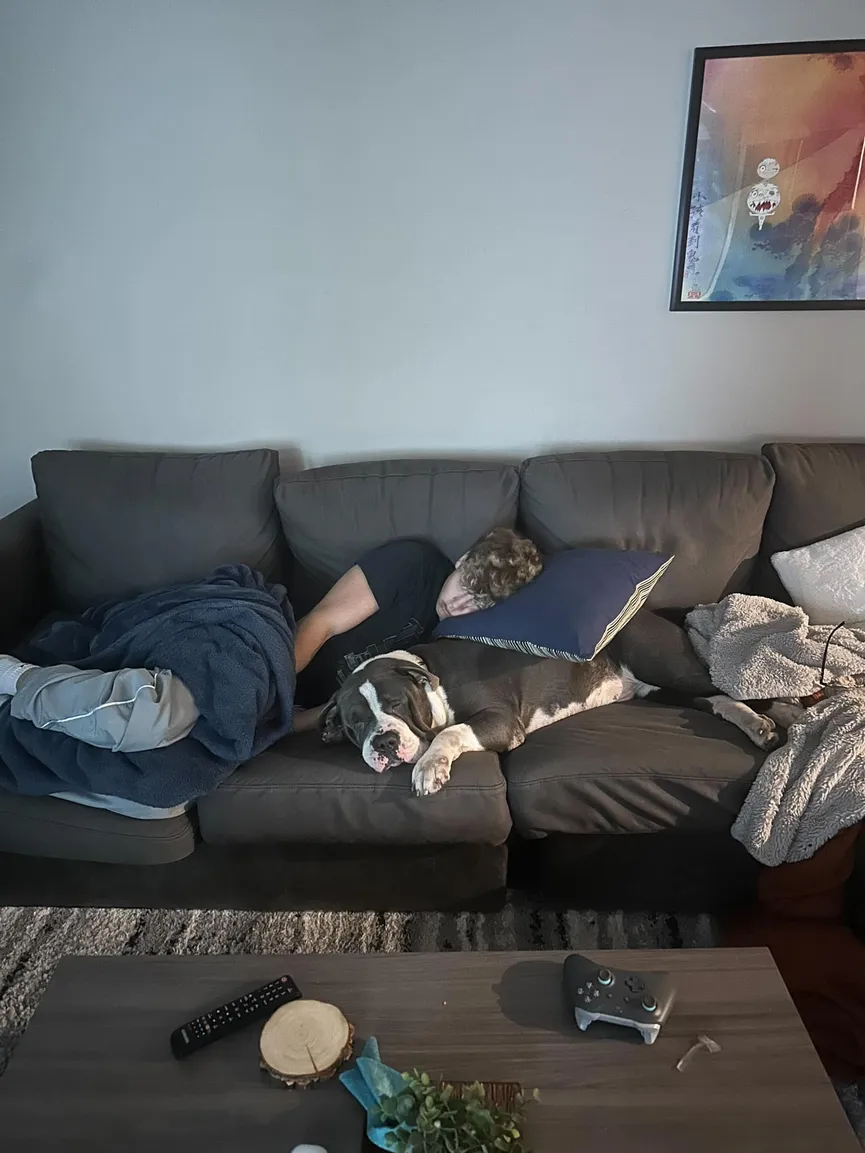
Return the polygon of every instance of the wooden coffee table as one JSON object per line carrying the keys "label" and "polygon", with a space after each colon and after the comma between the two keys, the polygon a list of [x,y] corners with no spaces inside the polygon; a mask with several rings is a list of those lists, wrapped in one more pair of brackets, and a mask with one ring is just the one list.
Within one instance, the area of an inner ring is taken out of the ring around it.
{"label": "wooden coffee table", "polygon": [[[289,1153],[297,1136],[291,1127],[296,1091],[284,1089],[258,1069],[256,1025],[178,1063],[169,1055],[168,1034],[180,1023],[284,972],[291,972],[306,995],[337,1003],[357,1028],[358,1037],[378,1036],[384,1060],[400,1068],[417,1066],[454,1080],[516,1081],[542,1092],[527,1129],[535,1153],[782,1153],[855,1153],[860,1149],[768,951],[742,950],[590,952],[609,966],[673,970],[679,986],[676,1007],[654,1046],[644,1045],[633,1031],[597,1024],[580,1034],[561,999],[561,953],[68,958],[62,961],[0,1085],[0,1146],[4,1152],[75,1150],[233,1151],[237,1153]],[[719,1054],[699,1053],[683,1073],[674,1065],[700,1033],[707,1033],[723,1047]],[[324,1092],[348,1095],[333,1082]],[[331,1148],[328,1153],[354,1153],[354,1149]]]}

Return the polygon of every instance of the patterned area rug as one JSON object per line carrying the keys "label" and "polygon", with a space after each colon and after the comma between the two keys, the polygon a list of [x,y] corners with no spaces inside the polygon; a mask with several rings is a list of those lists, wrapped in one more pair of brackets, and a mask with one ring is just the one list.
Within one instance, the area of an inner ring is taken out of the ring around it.
{"label": "patterned area rug", "polygon": [[[466,951],[470,950],[712,947],[717,941],[711,917],[697,916],[545,911],[510,903],[498,914],[389,914],[344,912],[266,913],[236,911],[31,908],[0,908],[0,1074],[4,1069],[59,959],[65,955],[177,954]],[[835,1086],[853,1125],[865,1146],[865,1093],[862,1086]]]}

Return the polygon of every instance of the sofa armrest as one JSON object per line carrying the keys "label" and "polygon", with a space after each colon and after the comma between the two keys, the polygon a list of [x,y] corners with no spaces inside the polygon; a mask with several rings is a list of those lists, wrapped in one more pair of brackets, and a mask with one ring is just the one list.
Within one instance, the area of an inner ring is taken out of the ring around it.
{"label": "sofa armrest", "polygon": [[38,510],[38,502],[35,500],[0,519],[0,652],[7,652],[20,643],[29,631],[51,608],[50,583]]}
{"label": "sofa armrest", "polygon": [[845,887],[845,918],[848,925],[864,944],[865,942],[865,827],[862,827],[855,843],[853,869]]}

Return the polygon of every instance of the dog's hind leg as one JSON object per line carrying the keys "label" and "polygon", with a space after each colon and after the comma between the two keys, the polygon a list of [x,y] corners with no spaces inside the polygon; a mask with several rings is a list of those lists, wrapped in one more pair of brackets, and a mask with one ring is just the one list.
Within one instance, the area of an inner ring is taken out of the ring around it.
{"label": "dog's hind leg", "polygon": [[775,723],[770,717],[756,711],[747,704],[733,699],[723,694],[716,694],[706,698],[695,698],[693,705],[698,708],[704,708],[739,728],[756,746],[767,752],[775,748],[781,743],[782,738]]}
{"label": "dog's hind leg", "polygon": [[781,744],[782,738],[775,723],[770,717],[756,711],[747,704],[716,692],[710,695],[696,696],[674,690],[660,689],[648,693],[645,699],[661,704],[693,708],[713,714],[737,727],[758,747],[767,752]]}
{"label": "dog's hind leg", "polygon": [[774,721],[746,705],[719,692],[712,683],[708,671],[696,655],[685,630],[663,617],[643,609],[612,644],[617,645],[617,657],[641,683],[657,687],[652,691],[638,694],[656,702],[696,708],[718,716],[739,728],[759,748],[769,750],[777,746],[781,740]]}
{"label": "dog's hind leg", "polygon": [[806,710],[797,698],[783,698],[772,701],[765,713],[774,721],[776,725],[785,731],[802,719],[805,714]]}
{"label": "dog's hind leg", "polygon": [[684,629],[673,622],[643,608],[611,643],[605,651],[629,671],[639,683],[691,696],[710,696],[717,691],[711,681],[708,671],[697,656]]}

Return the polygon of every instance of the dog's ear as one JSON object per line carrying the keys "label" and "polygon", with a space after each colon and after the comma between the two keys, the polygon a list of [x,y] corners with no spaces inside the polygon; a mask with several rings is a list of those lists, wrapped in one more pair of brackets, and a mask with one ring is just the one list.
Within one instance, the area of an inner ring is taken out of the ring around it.
{"label": "dog's ear", "polygon": [[336,702],[335,696],[325,705],[319,721],[320,738],[323,743],[329,744],[340,743],[346,739],[342,722]]}
{"label": "dog's ear", "polygon": [[419,666],[412,663],[404,666],[401,671],[416,683],[426,688],[430,688],[433,692],[439,687],[440,683],[439,678],[424,666]]}

